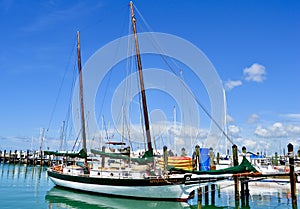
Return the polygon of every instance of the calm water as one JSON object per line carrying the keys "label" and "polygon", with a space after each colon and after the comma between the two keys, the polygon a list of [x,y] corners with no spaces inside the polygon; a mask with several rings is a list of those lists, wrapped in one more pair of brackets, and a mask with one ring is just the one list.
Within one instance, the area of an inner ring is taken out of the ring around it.
{"label": "calm water", "polygon": [[136,209],[159,208],[163,209],[202,208],[249,208],[253,209],[258,208],[292,208],[289,190],[280,186],[277,188],[256,188],[250,187],[250,195],[249,206],[245,206],[241,207],[241,203],[235,203],[232,186],[220,185],[222,186],[216,186],[215,199],[213,206],[210,199],[205,205],[204,196],[202,205],[197,206],[197,200],[193,199],[188,203],[165,202],[149,201],[143,201],[104,197],[97,195],[93,195],[61,189],[54,186],[52,182],[47,178],[46,167],[5,164],[0,164],[0,209],[12,208],[21,209],[33,208],[37,209],[41,208],[54,209],[76,209],[80,208],[95,209],[102,209],[106,208],[113,209]]}

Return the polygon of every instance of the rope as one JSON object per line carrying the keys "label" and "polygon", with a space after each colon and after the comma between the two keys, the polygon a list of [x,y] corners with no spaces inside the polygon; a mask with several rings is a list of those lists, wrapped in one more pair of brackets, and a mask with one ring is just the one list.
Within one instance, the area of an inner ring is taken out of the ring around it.
{"label": "rope", "polygon": [[49,122],[46,131],[47,129],[47,133],[50,127],[53,120],[54,114],[56,110],[57,104],[62,91],[62,87],[67,74],[71,58],[74,53],[75,49],[74,51],[76,44],[76,36],[74,40],[73,44],[74,42],[71,52],[69,56],[69,59],[67,64],[65,68],[64,74],[61,82],[59,88],[57,96],[55,100],[54,107],[51,113]]}

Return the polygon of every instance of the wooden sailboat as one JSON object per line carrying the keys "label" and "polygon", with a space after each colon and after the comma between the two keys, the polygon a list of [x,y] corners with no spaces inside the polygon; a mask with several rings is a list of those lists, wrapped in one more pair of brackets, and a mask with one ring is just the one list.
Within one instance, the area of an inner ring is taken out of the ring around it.
{"label": "wooden sailboat", "polygon": [[[134,34],[136,55],[140,82],[145,126],[148,149],[143,158],[133,158],[123,155],[103,152],[96,150],[91,150],[92,153],[100,155],[102,162],[88,169],[85,161],[85,166],[70,166],[57,168],[53,167],[48,169],[48,175],[55,185],[82,191],[129,198],[142,199],[168,200],[183,201],[187,200],[191,192],[200,186],[203,186],[216,181],[231,178],[233,172],[224,171],[222,174],[194,173],[190,171],[178,170],[169,171],[163,170],[156,165],[156,159],[153,155],[147,106],[145,89],[144,86],[141,57],[139,52],[138,37],[136,29],[136,21],[132,2],[130,2],[132,25]],[[78,61],[80,89],[80,96],[82,124],[83,153],[86,152],[85,128],[82,83],[82,75],[80,57],[80,41],[78,32]],[[106,161],[109,157],[113,160]],[[251,171],[248,167],[246,171]]]}

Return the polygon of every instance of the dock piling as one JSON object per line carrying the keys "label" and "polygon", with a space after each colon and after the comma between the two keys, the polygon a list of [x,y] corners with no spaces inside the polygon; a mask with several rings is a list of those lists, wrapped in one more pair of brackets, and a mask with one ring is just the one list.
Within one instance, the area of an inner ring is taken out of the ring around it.
{"label": "dock piling", "polygon": [[[238,164],[238,158],[237,149],[237,145],[234,144],[232,147],[233,159],[233,166],[237,166]],[[238,201],[239,201],[239,181],[237,176],[235,176],[234,179],[235,195],[235,200]]]}
{"label": "dock piling", "polygon": [[290,171],[290,183],[291,191],[292,203],[293,207],[296,206],[297,208],[297,204],[296,189],[296,179],[294,167],[294,157],[293,146],[290,142],[287,146],[288,148],[289,163]]}

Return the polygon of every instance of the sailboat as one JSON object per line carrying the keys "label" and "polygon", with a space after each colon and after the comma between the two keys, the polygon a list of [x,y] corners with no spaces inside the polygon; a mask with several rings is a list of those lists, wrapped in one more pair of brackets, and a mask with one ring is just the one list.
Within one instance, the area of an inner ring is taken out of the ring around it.
{"label": "sailboat", "polygon": [[247,164],[231,170],[225,169],[216,173],[207,171],[204,173],[191,171],[187,171],[182,169],[169,169],[166,163],[162,168],[157,165],[157,160],[153,153],[148,114],[146,96],[144,85],[141,59],[138,41],[138,36],[136,28],[136,21],[133,8],[133,3],[130,2],[131,17],[135,43],[136,56],[141,90],[143,113],[145,125],[147,144],[148,149],[142,158],[135,158],[117,153],[107,153],[99,150],[91,149],[92,154],[100,155],[98,164],[94,164],[92,167],[87,164],[87,155],[84,114],[82,79],[80,43],[79,31],[77,34],[78,46],[78,60],[80,95],[82,135],[82,140],[83,150],[76,156],[85,158],[83,166],[53,166],[47,170],[48,175],[54,184],[58,186],[81,191],[113,196],[137,199],[184,201],[188,199],[190,193],[199,187],[213,183],[217,181],[232,178],[233,173],[240,172],[250,172],[256,170]]}

